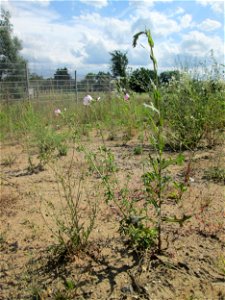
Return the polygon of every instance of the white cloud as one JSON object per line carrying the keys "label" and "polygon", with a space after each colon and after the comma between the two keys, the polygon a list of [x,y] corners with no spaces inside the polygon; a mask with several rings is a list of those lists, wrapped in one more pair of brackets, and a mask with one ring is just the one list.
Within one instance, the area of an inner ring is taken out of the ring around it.
{"label": "white cloud", "polygon": [[102,41],[96,42],[95,42],[92,41],[85,44],[85,51],[87,55],[86,59],[84,61],[85,63],[94,65],[99,64],[97,65],[108,64],[110,60],[110,56],[109,51],[108,51],[106,46]]}
{"label": "white cloud", "polygon": [[120,20],[115,18],[103,17],[99,14],[95,13],[81,15],[75,18],[68,24],[62,24],[59,20],[60,16],[49,10],[40,9],[25,10],[17,7],[12,16],[12,20],[15,29],[14,32],[23,42],[23,46],[22,55],[32,62],[45,62],[46,64],[58,64],[81,69],[84,65],[86,69],[97,64],[99,71],[102,67],[106,69],[104,65],[110,62],[110,52],[116,49],[127,49],[127,44],[131,44],[131,40],[127,40],[127,36],[131,37],[129,21],[125,20]]}
{"label": "white cloud", "polygon": [[177,22],[174,20],[167,17],[166,14],[164,14],[156,11],[151,13],[151,19],[154,27],[153,27],[156,34],[156,35],[158,34],[164,36],[170,35],[172,33],[181,31],[180,30],[180,29]]}
{"label": "white cloud", "polygon": [[[33,8],[29,10],[19,7],[13,9],[15,10],[11,10],[12,16],[11,20],[14,26],[14,34],[22,40],[23,49],[21,54],[30,61],[53,63],[68,64],[69,62],[74,65],[77,64],[81,65],[82,61],[81,57],[74,56],[74,51],[82,51],[83,44],[80,41],[82,37],[81,31],[76,32],[74,28],[68,25],[58,22],[59,17],[56,13],[44,8]],[[72,39],[67,37],[76,37]]]}
{"label": "white cloud", "polygon": [[180,17],[180,26],[183,28],[187,28],[191,26],[192,18],[193,17],[189,14],[185,14],[184,16]]}
{"label": "white cloud", "polygon": [[181,30],[181,28],[177,22],[173,19],[169,17],[165,14],[155,10],[150,11],[148,10],[139,10],[141,11],[137,11],[133,20],[132,31],[134,32],[138,31],[143,30],[146,28],[144,27],[150,28],[154,36],[158,37],[166,37]]}
{"label": "white cloud", "polygon": [[[23,5],[21,6],[28,4],[36,4],[43,7],[47,7],[50,3],[50,2],[54,0],[23,0],[19,1],[17,0],[16,3],[16,5]],[[1,5],[1,4],[10,7],[8,6],[12,3],[13,5],[13,1],[9,0],[0,0],[0,7]],[[15,0],[14,1],[15,3]]]}
{"label": "white cloud", "polygon": [[[54,65],[55,69],[61,66],[65,66],[71,69],[77,69],[79,72],[99,70],[109,70],[110,58],[109,52],[116,50],[127,51],[130,65],[138,67],[142,66],[146,67],[150,67],[151,63],[149,59],[149,51],[146,38],[141,38],[139,42],[139,46],[134,49],[132,47],[132,38],[135,33],[149,27],[152,32],[155,43],[155,52],[160,68],[172,68],[176,57],[180,55],[187,55],[194,56],[200,59],[213,47],[215,50],[215,55],[222,60],[223,58],[223,40],[216,35],[213,37],[207,36],[201,31],[218,28],[220,23],[215,20],[207,19],[200,24],[196,26],[196,19],[189,14],[185,14],[185,10],[181,6],[180,2],[171,15],[167,11],[159,11],[153,5],[153,1],[133,1],[118,15],[104,16],[99,13],[94,12],[90,13],[82,13],[62,23],[62,16],[53,9],[54,6],[33,5],[31,2],[16,1],[7,0],[8,7],[12,15],[12,22],[14,26],[14,32],[23,42],[23,46],[22,55],[31,62],[44,62],[47,69],[49,65]],[[101,1],[101,3],[108,3],[111,5],[115,1]],[[140,42],[146,45],[147,50],[140,46]],[[193,31],[194,25],[199,31]],[[84,11],[91,11],[94,7],[91,8]],[[187,32],[192,28],[192,31]]]}
{"label": "white cloud", "polygon": [[140,6],[146,6],[144,7],[148,6],[146,7],[152,6],[155,4],[153,3],[160,2],[171,2],[175,0],[129,0],[129,4],[131,5]]}
{"label": "white cloud", "polygon": [[217,29],[221,27],[222,25],[221,23],[215,20],[209,19],[208,18],[206,19],[200,24],[199,24],[198,28],[201,30],[206,31],[212,31]]}
{"label": "white cloud", "polygon": [[107,6],[108,5],[108,1],[106,0],[81,0],[79,1],[87,5],[90,5],[96,8],[100,8],[99,9]]}
{"label": "white cloud", "polygon": [[197,2],[203,6],[205,6],[209,5],[214,12],[219,13],[223,13],[224,15],[225,8],[225,4],[224,0],[217,0],[213,1],[207,0],[196,0]]}
{"label": "white cloud", "polygon": [[175,12],[175,15],[183,14],[185,11],[182,7],[178,7]]}
{"label": "white cloud", "polygon": [[148,8],[149,8],[154,6],[154,2],[156,1],[150,0],[129,0],[129,5],[131,6],[143,8],[143,7]]}
{"label": "white cloud", "polygon": [[[94,40],[98,40],[102,38],[108,41],[106,42],[110,44],[109,45],[113,42],[111,41],[116,41],[121,44],[129,42],[128,41],[128,37],[131,33],[130,25],[130,21],[126,19],[121,20],[114,17],[102,17],[100,14],[96,13],[91,13],[87,14],[84,14],[78,17],[74,17],[74,21],[76,25],[81,24],[85,27],[93,30],[93,27],[96,31],[96,35],[90,35],[90,37]],[[88,33],[87,29],[86,32]]]}
{"label": "white cloud", "polygon": [[222,58],[224,53],[223,54],[224,45],[222,39],[217,36],[210,36],[198,31],[192,31],[187,34],[183,35],[181,46],[181,48],[184,54],[188,54],[195,57],[204,57],[211,49],[215,49],[215,53],[217,57]]}

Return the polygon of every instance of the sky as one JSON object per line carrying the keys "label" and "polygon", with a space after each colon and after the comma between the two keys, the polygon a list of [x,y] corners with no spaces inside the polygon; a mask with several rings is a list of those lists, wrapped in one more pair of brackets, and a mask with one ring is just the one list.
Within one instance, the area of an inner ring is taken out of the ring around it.
{"label": "sky", "polygon": [[209,59],[212,50],[218,63],[224,64],[224,21],[225,1],[198,0],[192,1],[176,1],[168,0],[163,1],[107,0],[25,0],[0,0],[0,6],[9,11],[11,15],[11,22],[13,26],[13,32],[22,42],[23,49],[20,54],[28,60],[30,68],[38,74],[54,71],[56,68],[67,67],[72,74],[76,69],[78,74],[85,74],[91,72],[110,71],[110,53],[117,49],[127,54],[129,65],[129,70],[133,70],[139,67],[152,68],[149,58],[149,50],[146,39],[142,36],[136,48],[132,47],[133,34],[150,28],[155,44],[154,48],[160,72],[173,69],[185,64],[191,66]]}

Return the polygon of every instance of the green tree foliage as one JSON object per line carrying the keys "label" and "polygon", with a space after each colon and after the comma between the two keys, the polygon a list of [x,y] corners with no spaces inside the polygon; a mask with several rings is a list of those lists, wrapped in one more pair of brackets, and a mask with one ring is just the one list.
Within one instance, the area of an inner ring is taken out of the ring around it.
{"label": "green tree foliage", "polygon": [[124,53],[118,50],[116,50],[110,53],[111,57],[111,69],[113,76],[118,77],[126,77],[126,71],[128,64],[128,62],[127,53]]}
{"label": "green tree foliage", "polygon": [[65,66],[65,68],[58,68],[55,73],[54,75],[54,79],[57,80],[70,80],[71,78],[70,73],[69,75],[68,70]]}
{"label": "green tree foliage", "polygon": [[153,70],[145,69],[146,68],[141,68],[133,71],[129,80],[129,85],[131,89],[132,90],[139,93],[148,92],[151,88],[151,80],[154,80],[155,76],[155,74]]}
{"label": "green tree foliage", "polygon": [[98,91],[106,91],[110,90],[110,83],[112,78],[109,72],[106,73],[102,71],[100,71],[96,74],[97,73],[88,73],[83,80],[78,83],[78,90],[81,91],[91,92]]}
{"label": "green tree foliage", "polygon": [[99,71],[97,75],[96,76],[96,90],[99,91],[103,91],[110,90],[110,85],[111,79],[112,79],[110,74],[109,72],[105,73],[106,72]]}
{"label": "green tree foliage", "polygon": [[10,16],[9,12],[1,8],[0,21],[0,81],[7,80],[12,80],[17,81],[23,79],[25,74],[25,64],[26,62],[19,53],[22,49],[22,45],[20,41],[17,37],[13,36],[13,31],[12,26],[10,22]]}
{"label": "green tree foliage", "polygon": [[65,88],[69,87],[71,78],[70,73],[69,75],[68,70],[65,66],[64,68],[58,68],[55,73],[54,76],[55,84],[56,88]]}
{"label": "green tree foliage", "polygon": [[159,79],[161,83],[168,83],[171,79],[175,79],[175,80],[179,81],[181,76],[180,72],[177,70],[173,70],[175,71],[165,71],[160,74]]}
{"label": "green tree foliage", "polygon": [[87,74],[86,74],[85,78],[79,82],[78,81],[77,86],[79,91],[88,92],[93,92],[95,88],[96,82],[96,74],[91,72]]}
{"label": "green tree foliage", "polygon": [[29,77],[30,81],[37,81],[42,80],[43,81],[44,80],[43,76],[39,75],[34,72],[32,73],[31,73]]}

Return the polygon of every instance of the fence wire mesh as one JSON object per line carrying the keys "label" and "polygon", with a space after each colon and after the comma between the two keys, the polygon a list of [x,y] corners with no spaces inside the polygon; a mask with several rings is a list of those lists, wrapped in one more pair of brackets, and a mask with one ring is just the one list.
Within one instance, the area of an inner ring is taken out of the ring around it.
{"label": "fence wire mesh", "polygon": [[[106,93],[110,93],[114,91],[116,87],[115,79],[108,73],[98,72],[98,74],[90,73],[84,76],[79,75],[79,72],[75,70],[69,72],[66,68],[58,69],[53,76],[48,77],[39,75],[29,70],[28,65],[20,66],[12,65],[9,67],[5,68],[1,66],[0,71],[0,102],[9,101],[18,101],[26,99],[40,101],[58,101],[64,97],[76,101],[80,101],[85,94],[92,94],[97,96],[97,94],[102,92]],[[43,69],[41,73],[45,73]]]}

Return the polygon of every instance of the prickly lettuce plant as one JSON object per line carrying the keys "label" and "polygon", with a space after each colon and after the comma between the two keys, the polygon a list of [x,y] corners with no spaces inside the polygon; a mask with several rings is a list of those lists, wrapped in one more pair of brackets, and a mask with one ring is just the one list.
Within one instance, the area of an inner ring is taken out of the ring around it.
{"label": "prickly lettuce plant", "polygon": [[154,81],[151,81],[152,87],[152,94],[150,95],[153,100],[150,104],[144,104],[147,110],[149,108],[149,117],[148,121],[149,127],[149,140],[154,149],[154,154],[149,153],[148,162],[149,170],[142,175],[143,182],[145,189],[145,206],[153,206],[155,211],[155,221],[153,226],[156,237],[155,245],[158,253],[162,251],[162,226],[163,222],[176,222],[182,226],[184,221],[190,218],[190,216],[183,215],[182,219],[175,216],[166,216],[163,209],[163,205],[166,198],[168,187],[172,184],[177,191],[175,201],[178,203],[181,199],[182,194],[186,188],[185,183],[179,182],[174,182],[167,168],[171,165],[183,163],[184,158],[182,155],[178,155],[178,157],[174,159],[165,157],[164,153],[166,140],[165,141],[164,128],[164,120],[162,112],[162,99],[159,88],[158,75],[158,70],[157,61],[154,55],[154,43],[150,30],[145,30],[134,35],[133,40],[133,46],[136,47],[138,39],[142,35],[146,36],[150,50],[150,60],[152,60],[155,77]]}
{"label": "prickly lettuce plant", "polygon": [[174,158],[167,158],[164,153],[166,142],[164,128],[164,120],[162,112],[162,98],[159,89],[157,66],[157,62],[153,52],[154,44],[150,30],[145,30],[134,35],[133,46],[136,47],[138,39],[140,35],[146,35],[150,49],[150,58],[153,64],[155,79],[150,81],[152,86],[150,98],[153,102],[144,103],[145,111],[145,115],[147,115],[147,125],[149,136],[149,143],[153,151],[149,151],[147,162],[147,170],[145,170],[141,177],[144,188],[139,190],[138,196],[134,195],[130,187],[131,179],[131,174],[127,173],[125,186],[121,182],[117,173],[118,169],[112,152],[107,148],[103,141],[104,147],[100,147],[97,153],[89,152],[85,150],[86,157],[93,171],[95,170],[99,177],[101,178],[105,188],[105,195],[106,203],[114,207],[120,219],[120,226],[119,231],[124,240],[129,246],[138,251],[143,251],[151,249],[154,252],[162,252],[162,231],[164,222],[176,223],[182,226],[185,221],[191,217],[184,214],[182,217],[171,216],[166,214],[163,206],[168,197],[168,192],[172,189],[172,197],[170,197],[175,204],[179,204],[187,185],[190,169],[189,163],[185,177],[184,182],[176,182],[171,176],[168,168],[172,165],[183,163],[184,158],[181,154]]}

